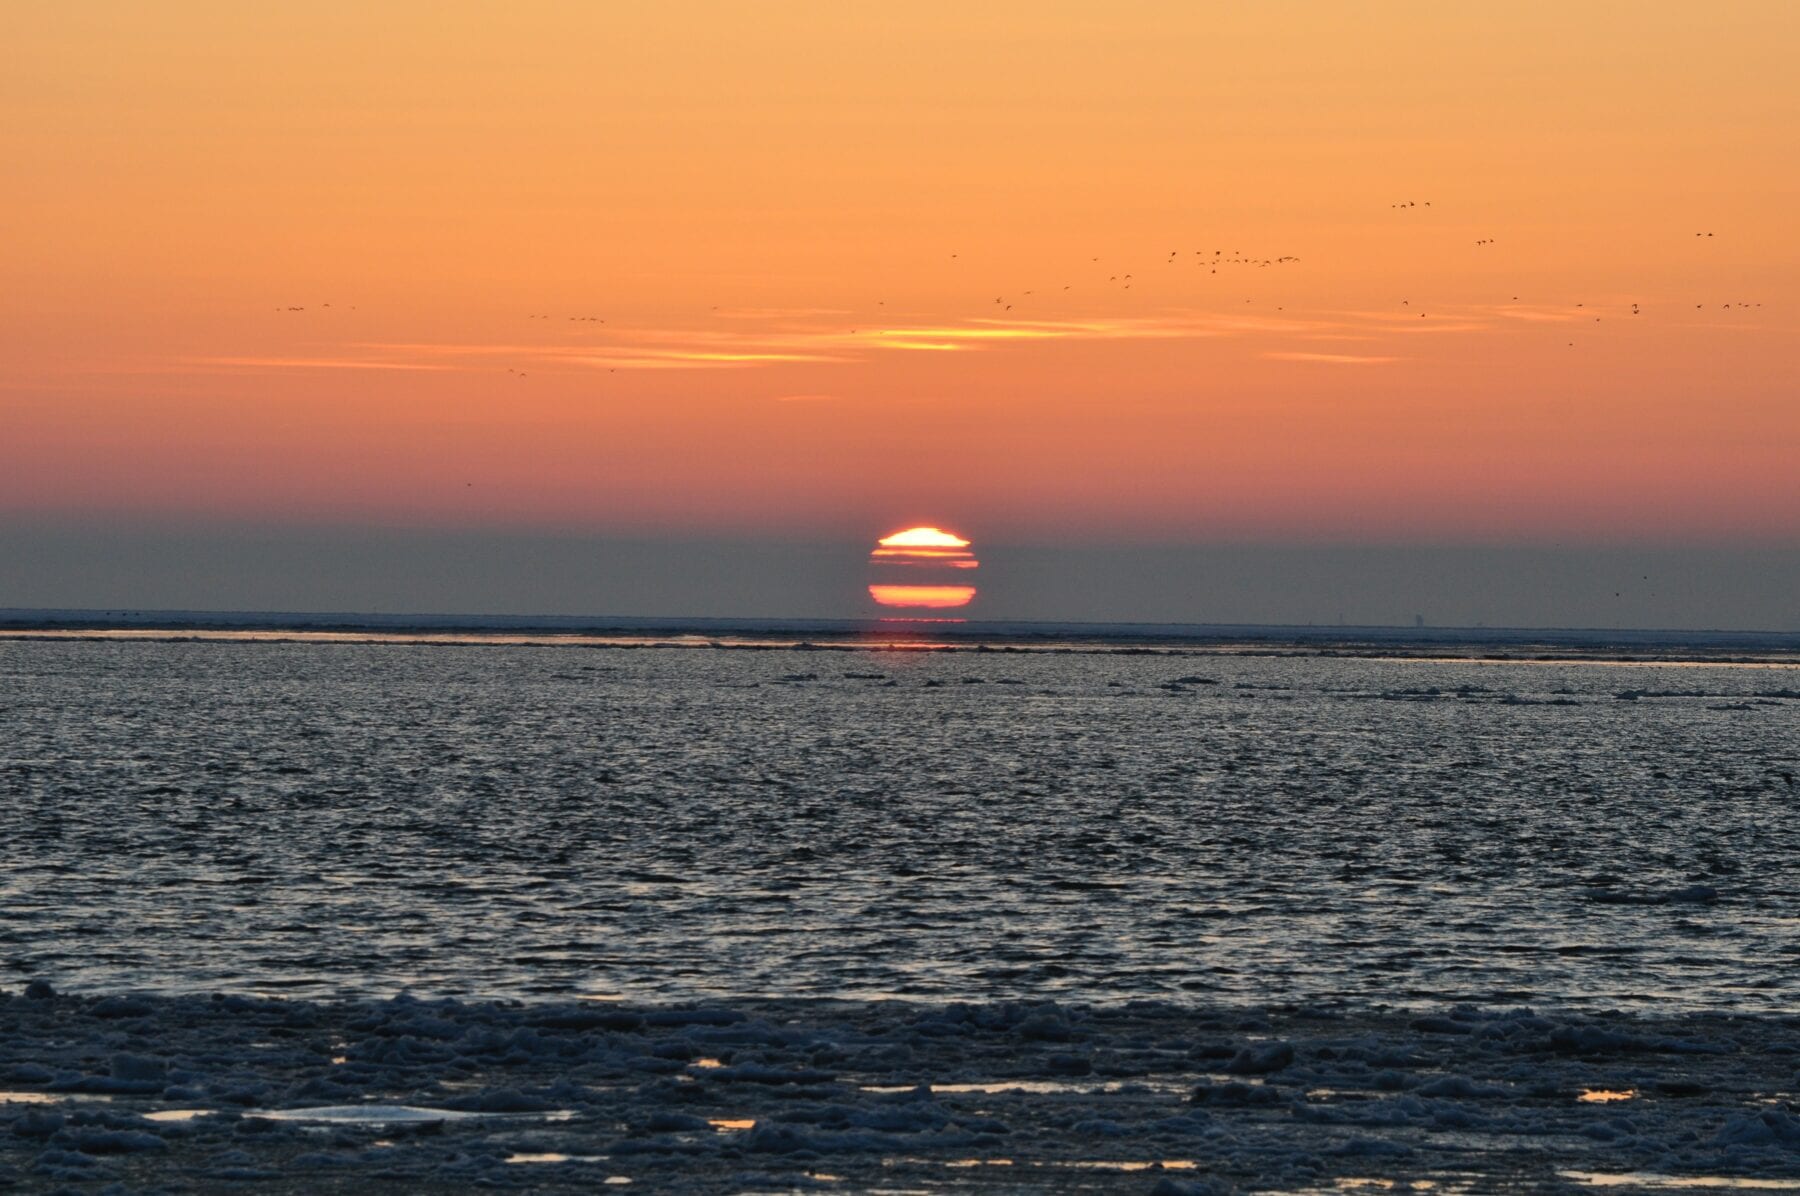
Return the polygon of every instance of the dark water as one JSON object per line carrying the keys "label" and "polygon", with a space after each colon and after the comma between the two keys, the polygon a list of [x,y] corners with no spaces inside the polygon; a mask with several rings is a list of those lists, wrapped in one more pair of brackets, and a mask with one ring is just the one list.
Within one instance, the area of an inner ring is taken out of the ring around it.
{"label": "dark water", "polygon": [[381,993],[711,995],[1276,999],[1449,1000],[1788,1009],[1800,993],[1800,787],[1800,671],[1785,669],[1515,665],[1368,660],[239,643],[0,642],[0,969],[77,988]]}

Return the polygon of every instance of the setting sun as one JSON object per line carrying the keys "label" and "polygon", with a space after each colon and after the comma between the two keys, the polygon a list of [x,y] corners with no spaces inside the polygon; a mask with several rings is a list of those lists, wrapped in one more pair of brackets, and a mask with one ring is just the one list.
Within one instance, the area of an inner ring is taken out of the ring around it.
{"label": "setting sun", "polygon": [[967,548],[971,541],[934,527],[920,526],[894,533],[878,541],[879,545],[884,548]]}
{"label": "setting sun", "polygon": [[966,606],[976,595],[976,588],[971,586],[943,585],[912,585],[870,584],[869,589],[871,597],[880,605],[887,607],[945,609]]}
{"label": "setting sun", "polygon": [[[869,560],[876,580],[869,585],[869,593],[876,603],[884,607],[941,609],[965,606],[975,598],[977,588],[966,584],[950,584],[951,571],[974,570],[980,565],[970,549],[971,540],[933,526],[915,526],[881,537]],[[899,576],[904,569],[906,582],[893,582],[884,579]]]}

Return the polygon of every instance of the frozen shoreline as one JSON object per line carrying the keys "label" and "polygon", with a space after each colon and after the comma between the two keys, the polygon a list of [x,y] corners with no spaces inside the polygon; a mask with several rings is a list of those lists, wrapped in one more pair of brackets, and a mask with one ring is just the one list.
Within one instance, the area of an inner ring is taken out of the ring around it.
{"label": "frozen shoreline", "polygon": [[1186,1006],[1165,1003],[926,1005],[899,1002],[743,1001],[684,1007],[591,1002],[294,1001],[235,996],[62,995],[41,984],[0,996],[0,1183],[35,1188],[325,1191],[591,1188],[610,1179],[639,1192],[1084,1191],[1104,1192],[1337,1191],[1371,1179],[1454,1191],[1587,1189],[1612,1176],[1612,1192],[1749,1177],[1765,1188],[1800,1187],[1800,1120],[1789,1111],[1800,1069],[1800,1018],[1716,1014],[1611,1016],[1511,1010]]}

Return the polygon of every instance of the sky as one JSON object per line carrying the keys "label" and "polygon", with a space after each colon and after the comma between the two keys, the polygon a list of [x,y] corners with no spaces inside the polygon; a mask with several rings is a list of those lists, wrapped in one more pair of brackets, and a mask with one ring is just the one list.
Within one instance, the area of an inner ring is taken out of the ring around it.
{"label": "sky", "polygon": [[[588,613],[851,614],[868,608],[866,558],[880,536],[925,523],[974,542],[980,613],[996,617],[1329,621],[1358,593],[1380,621],[1409,621],[1420,607],[1497,623],[1798,627],[1800,530],[1800,76],[1800,8],[1785,2],[1514,3],[760,3],[48,3],[9,4],[0,65],[0,605],[377,606]],[[1686,580],[1633,593],[1609,569],[1644,560]],[[429,570],[452,543],[463,566]]]}

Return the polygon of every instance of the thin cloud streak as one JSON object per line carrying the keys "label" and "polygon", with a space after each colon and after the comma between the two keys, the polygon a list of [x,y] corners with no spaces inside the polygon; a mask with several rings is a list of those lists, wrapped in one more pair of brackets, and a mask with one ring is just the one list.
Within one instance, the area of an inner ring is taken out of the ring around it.
{"label": "thin cloud streak", "polygon": [[703,369],[736,368],[773,364],[845,362],[852,359],[820,354],[772,353],[685,352],[672,350],[660,352],[630,352],[618,354],[595,354],[589,353],[548,358],[549,361],[615,369]]}
{"label": "thin cloud streak", "polygon": [[1402,357],[1392,356],[1333,354],[1298,351],[1269,351],[1260,355],[1265,359],[1297,362],[1331,364],[1364,365],[1386,364],[1406,360]]}
{"label": "thin cloud streak", "polygon": [[830,316],[847,316],[853,314],[849,309],[817,307],[813,308],[805,307],[785,308],[775,307],[765,308],[747,307],[743,308],[727,308],[709,312],[715,318],[742,320],[771,319],[800,319]]}
{"label": "thin cloud streak", "polygon": [[[1244,339],[1371,342],[1398,335],[1498,332],[1494,319],[1565,322],[1590,317],[1596,310],[1505,305],[1478,309],[1448,307],[1441,312],[1349,310],[1282,313],[1177,309],[1143,316],[1054,319],[981,316],[954,322],[861,326],[845,313],[826,309],[738,309],[713,315],[764,325],[717,328],[612,326],[584,331],[581,342],[358,342],[312,356],[185,358],[188,366],[259,369],[433,370],[492,371],[503,361],[520,368],[594,370],[708,370],[865,362],[891,352],[960,353],[1052,342],[1104,342]],[[1266,359],[1371,364],[1403,359],[1395,355],[1318,353],[1299,349],[1263,351]],[[346,352],[365,352],[368,358],[347,357]]]}
{"label": "thin cloud streak", "polygon": [[[181,359],[189,366],[208,367],[239,367],[243,369],[322,369],[416,371],[447,371],[455,368],[441,364],[333,358],[214,356]],[[217,372],[238,372],[227,368]]]}
{"label": "thin cloud streak", "polygon": [[783,363],[820,363],[852,360],[840,354],[806,351],[811,345],[790,343],[754,337],[736,338],[700,335],[693,347],[648,344],[602,345],[386,343],[361,346],[380,351],[455,358],[498,358],[548,365],[567,364],[606,369],[702,369]]}
{"label": "thin cloud streak", "polygon": [[1495,316],[1511,320],[1536,323],[1567,323],[1591,319],[1595,310],[1607,314],[1602,308],[1590,309],[1567,306],[1558,307],[1498,305],[1488,309]]}

